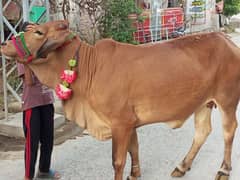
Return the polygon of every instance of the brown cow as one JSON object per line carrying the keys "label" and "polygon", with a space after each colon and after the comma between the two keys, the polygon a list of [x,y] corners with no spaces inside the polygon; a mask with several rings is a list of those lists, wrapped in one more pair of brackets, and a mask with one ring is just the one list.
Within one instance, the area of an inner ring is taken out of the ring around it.
{"label": "brown cow", "polygon": [[[62,69],[68,69],[68,60],[76,56],[78,60],[78,73],[76,81],[70,85],[73,92],[71,99],[63,100],[63,107],[67,118],[74,121],[80,126],[88,130],[90,134],[100,140],[112,139],[112,151],[113,165],[115,172],[115,180],[122,180],[127,152],[130,153],[132,162],[130,179],[137,179],[140,175],[137,134],[135,129],[146,124],[162,122],[166,123],[173,128],[179,128],[191,114],[195,113],[195,136],[191,149],[183,160],[171,174],[175,177],[182,176],[189,170],[195,156],[211,131],[211,125],[210,118],[213,104],[216,104],[221,111],[225,145],[223,162],[216,176],[217,180],[228,179],[231,168],[231,161],[232,143],[237,126],[236,109],[240,94],[240,50],[221,33],[209,33],[188,36],[158,44],[144,46],[137,46],[116,42],[112,40],[102,40],[92,46],[81,41],[78,37],[68,38],[70,34],[67,21],[56,21],[33,27],[24,34],[26,44],[32,55],[28,60],[32,60],[28,65],[38,77],[41,82],[54,89],[61,82],[60,77]],[[22,46],[15,47],[12,40],[2,44],[1,51],[6,57],[17,58],[19,62],[26,63],[25,58],[20,58],[17,52]]]}

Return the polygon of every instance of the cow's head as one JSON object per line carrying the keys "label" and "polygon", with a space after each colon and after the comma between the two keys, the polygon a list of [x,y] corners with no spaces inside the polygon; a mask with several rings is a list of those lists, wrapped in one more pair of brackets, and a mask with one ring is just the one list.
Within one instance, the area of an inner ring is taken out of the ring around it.
{"label": "cow's head", "polygon": [[48,54],[64,44],[72,34],[69,30],[69,25],[67,21],[54,21],[43,24],[39,25],[32,25],[28,27],[26,32],[13,36],[10,40],[5,42],[1,44],[1,51],[4,56],[11,59],[17,59],[21,63],[25,63],[34,59],[45,58]]}

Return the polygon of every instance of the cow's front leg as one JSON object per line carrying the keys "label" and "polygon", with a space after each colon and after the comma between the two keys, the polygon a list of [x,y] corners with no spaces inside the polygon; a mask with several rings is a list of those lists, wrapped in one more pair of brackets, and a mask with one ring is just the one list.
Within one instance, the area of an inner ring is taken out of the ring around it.
{"label": "cow's front leg", "polygon": [[192,146],[190,150],[184,159],[175,169],[172,173],[171,176],[174,177],[181,177],[185,175],[186,171],[188,171],[190,168],[195,157],[203,144],[211,131],[211,113],[212,109],[210,106],[210,108],[206,106],[195,112],[195,134]]}
{"label": "cow's front leg", "polygon": [[134,129],[132,134],[128,149],[129,154],[130,152],[131,160],[131,174],[132,175],[128,176],[127,180],[135,180],[139,177],[141,176],[139,160],[138,140],[137,135],[136,129]]}
{"label": "cow's front leg", "polygon": [[120,124],[116,125],[115,124],[113,128],[112,129],[112,156],[113,166],[115,173],[115,180],[122,180],[123,178],[123,172],[126,161],[126,158],[129,144],[133,129],[132,127],[125,127],[124,125]]}

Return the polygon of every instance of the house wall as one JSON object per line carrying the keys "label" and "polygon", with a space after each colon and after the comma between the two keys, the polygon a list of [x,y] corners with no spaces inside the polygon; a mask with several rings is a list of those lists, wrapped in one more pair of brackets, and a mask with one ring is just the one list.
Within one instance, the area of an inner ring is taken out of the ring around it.
{"label": "house wall", "polygon": [[[168,8],[170,2],[173,7],[179,6],[181,5],[177,2],[181,3],[184,9],[185,17],[185,21],[187,28],[187,32],[195,32],[209,30],[216,30],[219,28],[218,21],[218,16],[215,11],[215,4],[216,6],[215,0],[165,0],[136,0],[137,4],[145,2],[146,3],[150,3],[151,15],[151,16],[156,17],[162,9]],[[203,12],[201,13],[196,13],[199,14],[204,14],[204,18],[198,18],[197,20],[193,18],[193,17],[195,13],[193,12],[194,8],[198,8],[200,7],[195,7],[193,6],[194,2],[200,2],[200,1],[204,2],[203,8],[204,8]],[[158,22],[158,20],[152,19],[152,21],[157,22]]]}
{"label": "house wall", "polygon": [[[189,23],[191,28],[187,29],[191,32],[195,32],[209,30],[209,31],[216,30],[219,28],[218,21],[218,16],[215,11],[215,4],[216,6],[215,0],[201,0],[204,4],[197,6],[199,5],[194,5],[194,1],[193,0],[189,0],[187,1],[186,12],[186,19]],[[199,12],[194,11],[194,9],[196,10],[202,7],[204,8],[203,11]],[[201,15],[205,17],[199,18],[195,18],[193,17],[198,16]]]}

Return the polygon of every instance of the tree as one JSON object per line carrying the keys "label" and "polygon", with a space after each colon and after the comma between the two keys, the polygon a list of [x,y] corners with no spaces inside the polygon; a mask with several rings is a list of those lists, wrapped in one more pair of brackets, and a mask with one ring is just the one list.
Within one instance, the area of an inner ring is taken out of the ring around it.
{"label": "tree", "polygon": [[224,0],[224,3],[223,14],[227,16],[231,16],[240,12],[240,0]]}
{"label": "tree", "polygon": [[[101,21],[101,18],[103,14],[102,11],[103,1],[105,0],[74,0],[74,3],[78,5],[80,10],[84,11],[87,12],[89,19],[91,23],[91,29],[90,29],[92,36],[93,37],[91,42],[88,40],[89,43],[94,45],[97,40],[97,35],[99,31],[99,21]],[[81,15],[81,11],[80,11],[80,15]]]}
{"label": "tree", "polygon": [[102,18],[101,23],[101,27],[102,31],[101,34],[103,38],[112,38],[117,41],[129,43],[136,44],[136,43],[133,38],[133,34],[136,30],[133,25],[133,21],[129,17],[130,14],[136,14],[136,16],[140,18],[141,10],[141,9],[137,7],[134,1],[135,0],[106,0],[103,8],[105,12]]}

